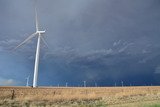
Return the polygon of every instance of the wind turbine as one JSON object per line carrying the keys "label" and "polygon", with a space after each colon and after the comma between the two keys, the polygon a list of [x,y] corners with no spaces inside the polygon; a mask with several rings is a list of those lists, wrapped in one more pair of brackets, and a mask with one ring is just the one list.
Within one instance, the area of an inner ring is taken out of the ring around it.
{"label": "wind turbine", "polygon": [[85,88],[86,86],[86,81],[83,81],[84,85]]}
{"label": "wind turbine", "polygon": [[30,76],[29,75],[26,79],[26,87],[30,86],[29,85],[29,80]]}
{"label": "wind turbine", "polygon": [[39,30],[39,26],[38,19],[37,10],[35,7],[35,20],[36,24],[35,22],[36,26],[36,32],[32,34],[22,42],[16,47],[13,49],[16,49],[20,47],[21,46],[26,43],[34,37],[38,36],[36,37],[38,38],[36,52],[35,59],[34,72],[33,83],[33,87],[37,87],[37,83],[38,73],[39,59],[40,51],[40,47],[41,39],[47,47],[48,47],[48,46],[44,39],[42,34],[46,33],[45,32],[45,30]]}

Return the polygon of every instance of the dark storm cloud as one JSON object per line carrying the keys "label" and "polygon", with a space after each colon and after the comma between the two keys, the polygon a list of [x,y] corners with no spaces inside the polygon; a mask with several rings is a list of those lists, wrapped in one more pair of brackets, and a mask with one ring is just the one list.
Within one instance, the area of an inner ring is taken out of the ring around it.
{"label": "dark storm cloud", "polygon": [[[68,82],[73,85],[82,84],[82,81],[86,80],[91,86],[96,82],[100,85],[112,85],[116,82],[125,81],[126,84],[144,85],[145,84],[159,84],[160,80],[158,79],[159,75],[160,57],[159,59],[160,51],[160,45],[159,40],[160,30],[160,4],[159,0],[99,0],[56,0],[37,0],[38,13],[40,25],[40,28],[46,30],[45,38],[49,45],[49,49],[42,45],[41,57],[40,61],[39,84],[44,85],[54,85],[59,83],[62,84]],[[0,3],[0,11],[1,15],[0,20],[1,25],[0,34],[0,52],[7,53],[7,54],[1,54],[1,57],[9,57],[0,65],[7,65],[8,61],[16,60],[17,61],[21,60],[22,62],[13,63],[17,66],[17,70],[12,70],[3,66],[0,68],[7,71],[5,73],[1,71],[2,77],[0,78],[13,78],[13,76],[7,76],[12,72],[19,73],[22,69],[24,74],[19,74],[22,78],[15,77],[19,82],[28,75],[32,73],[33,69],[36,40],[35,38],[27,44],[19,49],[10,56],[8,52],[20,42],[35,31],[34,10],[35,2],[31,1],[17,0],[12,1],[6,0],[2,0]],[[18,64],[22,65],[18,68]]]}

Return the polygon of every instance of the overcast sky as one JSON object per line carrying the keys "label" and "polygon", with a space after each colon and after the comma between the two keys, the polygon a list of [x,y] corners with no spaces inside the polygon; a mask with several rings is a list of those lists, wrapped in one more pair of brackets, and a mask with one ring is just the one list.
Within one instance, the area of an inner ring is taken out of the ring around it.
{"label": "overcast sky", "polygon": [[[125,85],[160,85],[160,0],[37,0],[38,19],[39,21],[41,30],[46,30],[44,37],[50,47],[48,49],[42,42],[41,46],[38,85],[45,85],[49,86],[52,85],[56,86],[57,84],[64,85],[67,81],[70,86],[79,86],[83,84],[83,81],[86,81],[88,86],[92,86],[96,83],[100,86],[111,86],[115,84],[120,85],[122,80]],[[0,85],[25,85],[26,81],[25,78],[30,74],[30,85],[32,85],[35,51],[37,38],[34,38],[25,45],[14,51],[11,50],[31,34],[35,32],[35,15],[34,11],[35,3],[33,0],[0,0]]]}

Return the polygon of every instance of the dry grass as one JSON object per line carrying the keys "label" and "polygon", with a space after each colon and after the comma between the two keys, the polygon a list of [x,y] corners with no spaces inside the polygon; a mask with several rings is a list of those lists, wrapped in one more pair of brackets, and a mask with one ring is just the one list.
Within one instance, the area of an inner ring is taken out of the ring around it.
{"label": "dry grass", "polygon": [[133,103],[141,101],[141,102],[150,101],[156,101],[160,100],[160,87],[158,86],[156,87],[85,87],[87,88],[79,87],[69,87],[67,88],[63,87],[59,88],[53,87],[41,87],[37,88],[25,87],[0,87],[0,104],[4,103],[4,101],[13,101],[26,103],[31,102],[43,102],[41,103],[47,102],[48,104],[53,103],[61,103],[65,104],[68,102],[72,103],[77,102],[82,102],[93,103],[97,101],[99,101],[103,103],[105,106],[107,103],[108,107],[110,105],[122,104],[127,103]]}

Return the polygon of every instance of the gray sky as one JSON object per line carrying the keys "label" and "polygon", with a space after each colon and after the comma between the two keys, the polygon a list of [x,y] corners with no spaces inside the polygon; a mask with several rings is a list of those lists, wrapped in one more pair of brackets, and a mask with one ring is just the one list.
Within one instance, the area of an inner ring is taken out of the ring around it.
{"label": "gray sky", "polygon": [[[38,84],[41,85],[55,85],[59,84],[63,85],[67,82],[71,85],[81,85],[83,80],[87,81],[88,85],[92,85],[96,82],[101,86],[112,85],[116,82],[119,86],[122,80],[127,85],[131,84],[136,85],[148,85],[152,84],[159,85],[160,83],[160,40],[160,0],[66,0],[37,0],[38,16],[41,30],[46,30],[45,38],[49,46],[49,50],[42,43],[41,48],[40,66]],[[25,85],[25,79],[29,74],[31,77],[30,84],[32,84],[34,61],[36,42],[36,38],[26,44],[13,52],[10,51],[27,37],[35,31],[35,16],[34,9],[35,3],[31,0],[0,0],[0,85]]]}

